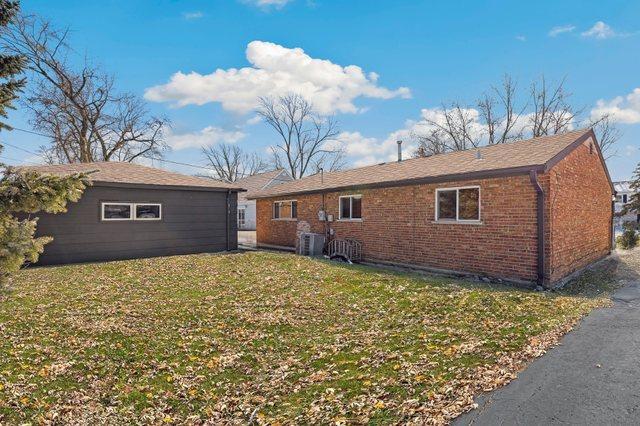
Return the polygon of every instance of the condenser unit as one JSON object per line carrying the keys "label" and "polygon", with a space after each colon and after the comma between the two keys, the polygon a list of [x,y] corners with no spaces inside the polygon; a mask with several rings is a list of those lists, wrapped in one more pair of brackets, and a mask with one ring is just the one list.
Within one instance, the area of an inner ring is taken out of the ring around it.
{"label": "condenser unit", "polygon": [[302,233],[299,239],[298,250],[298,254],[306,256],[320,256],[323,254],[323,250],[325,241],[325,237],[323,234],[309,233]]}

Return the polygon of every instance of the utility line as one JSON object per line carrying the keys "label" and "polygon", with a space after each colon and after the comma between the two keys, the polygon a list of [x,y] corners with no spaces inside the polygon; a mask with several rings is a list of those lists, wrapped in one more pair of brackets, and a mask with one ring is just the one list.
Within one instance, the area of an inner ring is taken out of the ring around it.
{"label": "utility line", "polygon": [[[217,172],[214,168],[193,164],[189,163],[181,162],[154,157],[144,157],[153,160],[171,164],[185,166],[210,171]],[[19,150],[39,157],[44,159],[46,157],[41,153],[37,153],[23,148],[15,145],[8,142],[0,142],[3,144]],[[36,132],[24,129],[13,127],[12,130],[20,131],[25,133],[43,137],[50,139],[54,139],[51,136]],[[287,182],[291,181],[288,179],[274,178],[275,181]],[[20,160],[12,159],[11,161],[22,161]],[[243,176],[244,178],[249,176]]]}

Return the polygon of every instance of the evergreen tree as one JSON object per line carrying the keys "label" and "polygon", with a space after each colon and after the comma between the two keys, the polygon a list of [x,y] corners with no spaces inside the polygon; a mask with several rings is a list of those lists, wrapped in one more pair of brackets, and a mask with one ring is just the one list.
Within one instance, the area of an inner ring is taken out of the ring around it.
{"label": "evergreen tree", "polygon": [[633,193],[626,204],[624,206],[622,210],[619,214],[622,215],[626,214],[628,212],[636,212],[640,213],[640,162],[636,167],[630,187]]}
{"label": "evergreen tree", "polygon": [[[42,175],[32,171],[17,169],[0,164],[0,288],[10,275],[21,267],[26,262],[36,262],[45,245],[51,241],[50,237],[34,237],[38,218],[32,218],[28,215],[39,212],[56,213],[65,211],[67,202],[78,200],[88,182],[86,175],[79,174],[66,177]],[[15,77],[20,74],[25,65],[23,57],[16,55],[4,55],[0,52],[0,91],[0,117],[6,119],[8,109],[13,109],[13,104],[25,83],[25,79]],[[0,31],[7,31],[11,21],[19,11],[18,1],[0,0]],[[12,130],[9,125],[0,120],[0,131]],[[27,216],[20,220],[16,215]]]}
{"label": "evergreen tree", "polygon": [[[3,119],[7,118],[9,109],[14,109],[13,102],[18,98],[18,94],[23,88],[26,82],[24,78],[17,78],[16,76],[20,75],[26,65],[26,58],[20,55],[9,55],[0,53],[0,79],[3,81],[0,84],[0,115]],[[19,11],[19,3],[16,1],[0,0],[0,31],[8,31],[8,27],[11,21]],[[0,122],[0,130],[11,130],[10,126],[2,120]],[[3,149],[0,144],[0,151]]]}

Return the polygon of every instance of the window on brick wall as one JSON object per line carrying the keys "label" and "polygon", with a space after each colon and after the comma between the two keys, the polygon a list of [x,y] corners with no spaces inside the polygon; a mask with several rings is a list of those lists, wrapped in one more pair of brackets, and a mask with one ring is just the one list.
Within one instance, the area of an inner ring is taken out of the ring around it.
{"label": "window on brick wall", "polygon": [[297,200],[287,200],[285,201],[278,201],[274,202],[273,207],[273,219],[297,219]]}
{"label": "window on brick wall", "polygon": [[462,187],[460,188],[444,188],[436,190],[436,198],[435,221],[449,221],[468,222],[480,220],[480,187]]}
{"label": "window on brick wall", "polygon": [[339,197],[339,220],[362,220],[362,199],[361,195],[350,195]]}

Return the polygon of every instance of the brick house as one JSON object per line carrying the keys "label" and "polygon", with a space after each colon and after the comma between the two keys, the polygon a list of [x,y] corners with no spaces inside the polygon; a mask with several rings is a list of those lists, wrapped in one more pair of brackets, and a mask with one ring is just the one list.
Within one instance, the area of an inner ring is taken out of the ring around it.
{"label": "brick house", "polygon": [[350,238],[361,241],[364,261],[420,267],[430,270],[469,273],[517,282],[553,285],[572,273],[609,254],[612,249],[612,200],[614,189],[593,131],[589,129],[476,149],[316,175],[275,186],[252,196],[257,199],[257,242],[259,246],[295,247],[301,232],[321,233],[328,238]]}
{"label": "brick house", "polygon": [[260,173],[240,179],[234,184],[248,191],[238,193],[238,206],[237,210],[238,218],[238,230],[256,230],[256,201],[247,198],[253,193],[294,179],[283,169],[276,169],[276,170]]}

